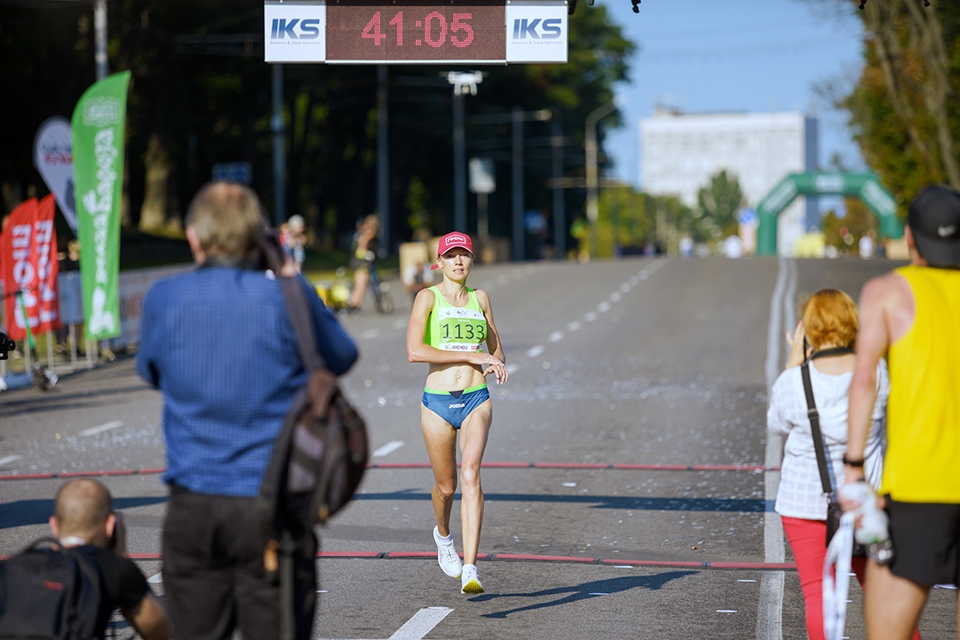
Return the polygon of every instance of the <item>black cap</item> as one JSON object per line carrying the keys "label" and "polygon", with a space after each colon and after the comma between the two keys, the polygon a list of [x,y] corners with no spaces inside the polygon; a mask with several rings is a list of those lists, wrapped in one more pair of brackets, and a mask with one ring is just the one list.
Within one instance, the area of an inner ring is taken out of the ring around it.
{"label": "black cap", "polygon": [[916,246],[920,254],[932,267],[960,267],[960,192],[945,186],[935,185],[924,188],[915,198],[909,208],[908,224],[913,234]]}

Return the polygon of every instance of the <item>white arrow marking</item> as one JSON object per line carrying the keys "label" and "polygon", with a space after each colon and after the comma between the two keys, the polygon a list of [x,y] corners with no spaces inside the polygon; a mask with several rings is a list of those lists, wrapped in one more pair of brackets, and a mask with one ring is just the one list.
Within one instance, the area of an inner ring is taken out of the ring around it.
{"label": "white arrow marking", "polygon": [[421,609],[399,629],[391,636],[389,640],[422,640],[422,638],[432,631],[435,626],[454,610],[453,609],[444,607],[432,607]]}
{"label": "white arrow marking", "polygon": [[404,446],[404,441],[391,441],[372,452],[372,457],[384,457]]}
{"label": "white arrow marking", "polygon": [[121,427],[125,424],[121,421],[112,421],[107,423],[81,431],[79,435],[84,437],[91,436]]}

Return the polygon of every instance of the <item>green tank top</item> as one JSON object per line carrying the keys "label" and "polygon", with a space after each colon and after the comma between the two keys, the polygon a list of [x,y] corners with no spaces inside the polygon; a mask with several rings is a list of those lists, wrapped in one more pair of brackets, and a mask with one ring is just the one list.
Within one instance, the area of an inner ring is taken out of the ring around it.
{"label": "green tank top", "polygon": [[473,352],[482,351],[482,344],[487,336],[487,323],[479,303],[475,290],[467,288],[469,299],[466,307],[456,307],[447,302],[435,285],[429,288],[434,293],[435,301],[427,322],[424,342],[430,346],[445,351],[454,351]]}

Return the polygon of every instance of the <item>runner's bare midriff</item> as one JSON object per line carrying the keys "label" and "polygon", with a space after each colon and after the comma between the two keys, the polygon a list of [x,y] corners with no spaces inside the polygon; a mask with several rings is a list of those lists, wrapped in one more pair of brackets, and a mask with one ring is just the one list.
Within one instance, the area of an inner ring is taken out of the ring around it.
{"label": "runner's bare midriff", "polygon": [[425,387],[442,391],[458,391],[483,385],[486,381],[480,366],[461,363],[454,364],[431,364]]}

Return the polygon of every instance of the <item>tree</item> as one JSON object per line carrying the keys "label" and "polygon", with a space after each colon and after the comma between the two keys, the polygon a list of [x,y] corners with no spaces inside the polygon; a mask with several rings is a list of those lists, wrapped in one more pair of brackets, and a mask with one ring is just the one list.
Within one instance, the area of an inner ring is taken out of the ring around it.
{"label": "tree", "polygon": [[859,198],[844,198],[846,213],[842,218],[837,216],[836,212],[832,211],[823,216],[821,229],[824,236],[825,245],[836,247],[842,254],[857,253],[859,240],[867,234],[876,239],[878,232],[878,223],[876,217]]}
{"label": "tree", "polygon": [[693,223],[694,238],[703,241],[717,240],[737,232],[737,214],[744,204],[744,197],[737,178],[733,176],[728,176],[726,170],[722,170],[712,177],[709,185],[701,188],[698,192],[698,205]]}
{"label": "tree", "polygon": [[864,67],[854,89],[836,103],[849,114],[849,122],[864,158],[894,195],[903,214],[907,204],[922,187],[932,183],[946,183],[960,189],[960,161],[957,144],[960,133],[960,106],[957,99],[960,88],[960,3],[943,1],[924,7],[922,0],[874,0],[866,3],[865,10],[858,13],[865,25]]}
{"label": "tree", "polygon": [[[253,171],[253,187],[262,196],[268,217],[273,217],[273,190],[271,68],[263,59],[263,2],[256,0],[110,0],[109,9],[109,64],[111,71],[130,69],[134,77],[128,100],[126,196],[130,201],[128,223],[152,230],[175,231],[189,201],[219,162],[249,162]],[[298,65],[284,65],[283,121],[287,171],[286,192],[287,214],[301,213],[324,245],[343,245],[358,218],[374,211],[376,204],[377,72],[374,66]],[[6,211],[33,192],[47,190],[32,166],[32,139],[42,120],[52,115],[70,115],[78,97],[94,80],[92,12],[89,3],[46,0],[0,0],[0,83],[17,89],[16,99],[0,101],[0,182]],[[635,48],[599,5],[571,16],[569,64],[490,67],[478,96],[466,99],[468,153],[497,159],[501,185],[509,185],[509,125],[468,124],[472,115],[548,108],[563,125],[561,135],[568,141],[564,169],[567,175],[583,174],[583,122],[588,112],[613,98],[613,84],[628,79],[627,61]],[[410,237],[410,214],[416,214],[416,224],[438,230],[449,225],[452,212],[452,98],[450,84],[431,66],[390,66],[389,87],[391,225],[395,237]],[[549,137],[551,123],[526,123],[526,207],[550,210],[551,148],[537,140]],[[502,188],[490,198],[491,232],[509,235],[510,188]],[[568,192],[567,211],[576,212],[582,193]],[[409,201],[417,210],[403,211]]]}

